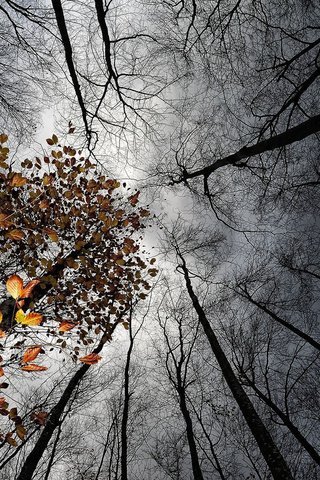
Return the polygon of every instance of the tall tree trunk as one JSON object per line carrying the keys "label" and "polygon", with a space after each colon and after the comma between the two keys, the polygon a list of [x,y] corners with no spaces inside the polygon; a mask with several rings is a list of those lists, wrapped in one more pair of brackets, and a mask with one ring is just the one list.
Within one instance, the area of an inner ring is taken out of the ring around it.
{"label": "tall tree trunk", "polygon": [[253,405],[236,376],[214,332],[196,295],[193,290],[185,260],[178,250],[178,255],[181,261],[181,266],[184,276],[187,290],[201,324],[207,337],[213,352],[221,369],[223,376],[231,391],[244,417],[273,476],[274,480],[293,480],[290,470],[287,464],[272,438],[255,409]]}
{"label": "tall tree trunk", "polygon": [[129,323],[129,328],[130,342],[127,354],[124,376],[124,401],[122,418],[121,427],[121,480],[128,480],[127,470],[128,458],[127,460],[128,445],[127,432],[127,428],[129,413],[129,404],[131,396],[129,392],[130,368],[131,357],[133,346],[134,339],[132,334],[132,330],[131,321]]}
{"label": "tall tree trunk", "polygon": [[274,411],[284,424],[290,431],[300,443],[318,465],[320,465],[320,456],[313,447],[301,433],[297,427],[293,424],[288,416],[268,397],[262,392],[248,376],[244,374],[245,381],[254,391],[260,399]]}
{"label": "tall tree trunk", "polygon": [[187,406],[186,401],[185,389],[178,377],[178,382],[177,391],[179,396],[180,406],[181,412],[185,420],[187,437],[190,453],[192,464],[192,468],[193,472],[194,480],[203,480],[203,477],[200,465],[199,460],[197,449],[194,436],[192,420]]}

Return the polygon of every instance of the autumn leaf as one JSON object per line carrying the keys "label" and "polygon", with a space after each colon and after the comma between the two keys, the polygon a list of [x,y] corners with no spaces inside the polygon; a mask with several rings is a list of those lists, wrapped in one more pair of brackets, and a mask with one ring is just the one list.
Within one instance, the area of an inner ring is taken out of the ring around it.
{"label": "autumn leaf", "polygon": [[16,433],[21,440],[24,440],[24,438],[27,432],[25,428],[22,424],[21,424],[16,427]]}
{"label": "autumn leaf", "polygon": [[137,192],[137,193],[129,197],[129,202],[130,200],[131,205],[135,206],[138,202],[138,198],[140,194],[140,191]]}
{"label": "autumn leaf", "polygon": [[73,323],[65,321],[64,321],[60,323],[59,328],[58,327],[59,332],[65,332],[69,331],[75,327],[76,325]]}
{"label": "autumn leaf", "polygon": [[8,292],[14,299],[18,299],[20,296],[23,290],[23,281],[19,275],[14,274],[7,279],[6,286]]}
{"label": "autumn leaf", "polygon": [[102,357],[99,355],[95,353],[91,353],[79,359],[81,362],[86,364],[91,365],[98,363],[101,359]]}
{"label": "autumn leaf", "polygon": [[24,325],[33,326],[37,326],[42,322],[43,316],[40,314],[35,312],[31,312],[26,315],[22,309],[19,309],[16,313],[15,320],[16,318],[16,322]]}
{"label": "autumn leaf", "polygon": [[42,349],[42,348],[37,346],[35,347],[31,347],[26,350],[24,354],[22,359],[24,363],[28,363],[34,360],[36,360],[35,359],[41,351]]}
{"label": "autumn leaf", "polygon": [[0,376],[1,378],[4,374],[4,371],[2,367],[0,367]]}
{"label": "autumn leaf", "polygon": [[6,214],[4,213],[0,213],[0,228],[9,228],[11,226],[13,222],[12,223],[9,219],[11,215]]}
{"label": "autumn leaf", "polygon": [[25,236],[24,232],[22,230],[14,229],[9,232],[7,232],[5,236],[9,239],[13,240],[18,241],[22,240]]}
{"label": "autumn leaf", "polygon": [[20,295],[21,298],[29,298],[31,294],[34,287],[40,283],[40,281],[39,279],[35,279],[31,281],[23,288],[23,289]]}
{"label": "autumn leaf", "polygon": [[46,142],[51,146],[54,145],[54,141],[50,138],[49,138],[47,140],[46,138]]}
{"label": "autumn leaf", "polygon": [[3,319],[3,315],[1,311],[0,312],[0,323],[1,323]]}
{"label": "autumn leaf", "polygon": [[2,338],[6,337],[6,333],[2,330],[0,328],[0,338]]}
{"label": "autumn leaf", "polygon": [[34,364],[29,364],[20,368],[21,370],[30,372],[43,371],[47,370],[48,369],[47,367]]}
{"label": "autumn leaf", "polygon": [[45,233],[49,237],[51,241],[56,242],[60,241],[59,240],[59,238],[56,232],[53,230],[49,228],[45,228],[44,230],[43,228],[43,233]]}
{"label": "autumn leaf", "polygon": [[9,137],[5,134],[0,134],[0,143],[2,144],[7,142],[8,138]]}
{"label": "autumn leaf", "polygon": [[6,442],[10,444],[12,446],[16,447],[17,445],[17,444],[16,440],[12,438],[12,433],[10,432],[6,434],[5,438]]}
{"label": "autumn leaf", "polygon": [[20,173],[15,173],[11,180],[11,186],[15,186],[17,187],[24,186],[27,182],[27,178],[23,177]]}
{"label": "autumn leaf", "polygon": [[41,426],[45,425],[48,415],[48,413],[43,411],[39,411],[41,412],[33,412],[31,415],[31,419],[36,423]]}
{"label": "autumn leaf", "polygon": [[49,204],[49,201],[46,199],[42,199],[44,200],[41,200],[39,204],[39,208],[44,209],[48,208]]}

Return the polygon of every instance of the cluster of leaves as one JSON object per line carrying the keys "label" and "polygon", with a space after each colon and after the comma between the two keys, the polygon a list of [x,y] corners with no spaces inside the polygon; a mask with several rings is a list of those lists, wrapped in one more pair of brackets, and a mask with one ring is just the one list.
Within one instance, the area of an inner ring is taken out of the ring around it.
{"label": "cluster of leaves", "polygon": [[[0,371],[1,376],[5,374],[4,365],[8,378],[17,367],[22,371],[33,372],[47,370],[45,366],[32,363],[40,354],[44,354],[47,346],[68,352],[73,359],[89,365],[96,363],[102,358],[94,352],[81,356],[80,348],[92,347],[105,335],[111,341],[111,333],[119,322],[128,329],[129,310],[134,302],[145,297],[150,288],[149,279],[158,273],[154,266],[155,259],[148,260],[142,257],[139,232],[144,227],[143,220],[149,216],[149,211],[139,206],[139,192],[124,194],[125,185],[99,174],[96,167],[75,148],[61,145],[56,135],[46,141],[52,148],[50,155],[21,162],[19,171],[15,171],[13,162],[9,160],[9,150],[5,145],[7,137],[0,134],[0,201],[0,251],[3,274],[6,278],[6,288],[12,299],[4,299],[0,305],[1,339],[0,349],[6,358]],[[14,420],[19,417],[10,413],[6,400],[2,396],[0,413]],[[23,440],[26,430],[21,423],[15,423],[17,436]],[[13,431],[3,437],[9,444],[14,445]],[[25,287],[23,277],[32,278]],[[34,312],[35,304],[42,313]]]}

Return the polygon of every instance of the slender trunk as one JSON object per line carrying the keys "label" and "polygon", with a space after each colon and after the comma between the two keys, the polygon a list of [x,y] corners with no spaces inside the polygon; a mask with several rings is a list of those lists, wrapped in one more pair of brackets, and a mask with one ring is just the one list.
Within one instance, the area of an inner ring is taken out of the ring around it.
{"label": "slender trunk", "polygon": [[312,337],[283,319],[263,305],[253,299],[247,291],[245,294],[240,294],[250,302],[261,310],[266,313],[274,320],[304,340],[308,343],[313,347],[320,351],[320,343],[313,339]]}
{"label": "slender trunk", "polygon": [[181,384],[177,386],[177,391],[179,395],[180,404],[180,408],[186,424],[186,430],[188,443],[191,457],[194,480],[203,480],[203,477],[199,461],[197,449],[194,437],[193,427],[192,420],[189,413],[186,402],[185,389]]}
{"label": "slender trunk", "polygon": [[261,392],[259,388],[245,375],[245,379],[248,384],[254,391],[262,401],[272,409],[282,421],[284,424],[290,431],[300,443],[318,465],[320,465],[320,456],[313,447],[306,439],[301,433],[297,427],[293,424],[288,416],[269,398]]}
{"label": "slender trunk", "polygon": [[127,428],[129,412],[129,404],[131,395],[129,394],[130,366],[131,356],[133,348],[133,340],[131,323],[130,321],[129,326],[130,342],[127,354],[124,376],[124,401],[122,418],[121,427],[121,480],[128,480],[127,467],[128,460],[127,457],[128,445],[127,432]]}
{"label": "slender trunk", "polygon": [[193,304],[194,308],[198,315],[199,320],[209,341],[212,350],[217,360],[223,375],[244,417],[273,476],[274,480],[293,480],[290,470],[281,453],[275,444],[270,434],[266,428],[236,376],[223,350],[222,349],[216,336],[212,329],[203,309],[200,304],[196,295],[193,290],[185,260],[179,253],[182,264],[182,268],[188,293]]}

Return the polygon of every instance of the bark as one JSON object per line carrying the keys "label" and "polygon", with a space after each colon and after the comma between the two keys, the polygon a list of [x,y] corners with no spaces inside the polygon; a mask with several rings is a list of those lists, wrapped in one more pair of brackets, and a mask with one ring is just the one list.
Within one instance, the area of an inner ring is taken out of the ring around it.
{"label": "bark", "polygon": [[200,465],[199,460],[197,449],[194,436],[192,420],[189,413],[186,402],[185,387],[181,385],[178,378],[178,382],[177,391],[179,396],[181,412],[184,418],[186,426],[187,439],[188,441],[192,465],[194,480],[203,480],[203,477]]}
{"label": "bark", "polygon": [[55,14],[57,23],[60,33],[63,46],[65,51],[65,55],[66,61],[69,71],[72,82],[77,98],[80,107],[88,141],[90,142],[91,136],[91,132],[88,123],[87,116],[87,112],[82,95],[81,90],[76,72],[73,61],[73,53],[68,31],[66,26],[64,14],[62,5],[60,0],[52,0],[52,4]]}
{"label": "bark", "polygon": [[245,289],[245,294],[240,294],[261,310],[267,314],[274,320],[304,340],[308,343],[315,348],[320,351],[320,343],[315,340],[309,335],[299,329],[280,317],[265,306],[254,300],[248,292]]}
{"label": "bark", "polygon": [[132,334],[131,322],[130,321],[129,326],[130,342],[127,354],[125,369],[124,374],[124,401],[122,418],[121,427],[121,480],[128,480],[127,466],[128,462],[127,456],[128,448],[127,428],[129,413],[129,404],[131,395],[129,392],[130,368],[130,364],[133,347],[133,342],[134,340]]}
{"label": "bark", "polygon": [[230,165],[239,166],[239,162],[248,158],[292,144],[320,131],[320,115],[316,115],[308,120],[282,133],[261,141],[252,146],[242,148],[237,152],[233,154],[215,161],[213,164],[193,172],[183,171],[182,175],[177,179],[172,179],[172,184],[175,184],[185,182],[190,179],[202,176],[206,179],[214,172],[220,168]]}
{"label": "bark", "polygon": [[188,293],[193,304],[193,306],[198,315],[199,320],[209,341],[212,350],[221,369],[223,376],[233,395],[245,419],[250,430],[253,435],[262,454],[275,480],[293,480],[290,470],[282,455],[255,409],[252,403],[235,374],[214,332],[196,295],[193,290],[185,260],[179,252],[178,253],[181,261],[181,265]]}
{"label": "bark", "polygon": [[255,385],[253,381],[251,380],[245,374],[245,380],[247,384],[251,387],[260,399],[274,411],[284,424],[290,431],[300,443],[318,465],[320,465],[320,456],[313,447],[301,433],[297,427],[293,424],[288,416],[268,397],[261,392],[259,388]]}

